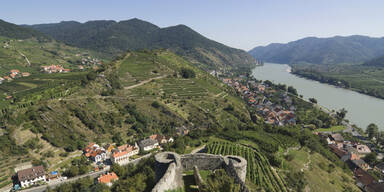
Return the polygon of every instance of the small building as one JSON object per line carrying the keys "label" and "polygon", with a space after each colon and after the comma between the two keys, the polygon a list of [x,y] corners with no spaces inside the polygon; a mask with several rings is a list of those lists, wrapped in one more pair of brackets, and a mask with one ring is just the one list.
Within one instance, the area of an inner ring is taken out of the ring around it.
{"label": "small building", "polygon": [[343,143],[344,141],[344,140],[343,136],[339,133],[334,133],[336,134],[331,134],[330,137],[331,141],[334,141],[336,143]]}
{"label": "small building", "polygon": [[46,177],[44,167],[42,166],[38,166],[34,167],[18,171],[17,174],[18,181],[19,181],[22,188],[37,184],[40,182],[44,182],[46,181]]}
{"label": "small building", "polygon": [[90,143],[85,147],[84,151],[84,155],[88,158],[89,158],[93,161],[97,163],[106,160],[107,156],[106,150],[98,145],[94,143]]}
{"label": "small building", "polygon": [[139,154],[139,149],[137,145],[133,146],[129,145],[125,145],[118,147],[118,149],[112,152],[110,160],[111,158],[112,163],[116,163],[120,165],[124,165],[125,163],[129,162],[131,156]]}
{"label": "small building", "polygon": [[107,173],[102,175],[98,178],[98,183],[106,184],[107,186],[111,187],[113,183],[114,182],[118,180],[118,176],[113,172],[109,172],[111,173]]}
{"label": "small building", "polygon": [[155,140],[148,138],[149,139],[145,139],[138,142],[140,143],[138,144],[140,148],[140,150],[145,151],[149,151],[151,150],[159,147],[159,144],[157,140]]}
{"label": "small building", "polygon": [[356,160],[352,160],[352,162],[355,166],[360,168],[364,170],[370,169],[370,167],[364,160],[360,159],[354,159]]}
{"label": "small building", "polygon": [[168,137],[161,135],[157,134],[155,134],[148,137],[151,139],[156,140],[159,142],[157,143],[163,144],[167,143],[172,142],[174,141],[172,137]]}
{"label": "small building", "polygon": [[22,75],[22,77],[26,77],[30,76],[30,73],[28,72],[23,72]]}
{"label": "small building", "polygon": [[371,153],[371,152],[370,148],[366,145],[359,144],[357,145],[356,146],[357,152],[360,154],[366,154]]}

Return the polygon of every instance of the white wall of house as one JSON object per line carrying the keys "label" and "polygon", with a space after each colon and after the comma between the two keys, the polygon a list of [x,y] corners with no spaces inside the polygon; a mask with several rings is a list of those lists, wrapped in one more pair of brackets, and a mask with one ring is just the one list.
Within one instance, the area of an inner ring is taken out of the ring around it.
{"label": "white wall of house", "polygon": [[46,179],[45,175],[40,177],[33,179],[35,180],[30,180],[20,181],[21,186],[22,188],[27,187],[31,185],[37,184],[38,182],[43,181],[43,182],[47,180]]}

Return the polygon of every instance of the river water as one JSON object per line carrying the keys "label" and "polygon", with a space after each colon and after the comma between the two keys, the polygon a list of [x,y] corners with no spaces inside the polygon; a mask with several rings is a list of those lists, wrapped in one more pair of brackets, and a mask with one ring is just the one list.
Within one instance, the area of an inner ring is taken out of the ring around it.
{"label": "river water", "polygon": [[283,64],[279,64],[265,63],[263,66],[257,67],[253,70],[252,75],[259,80],[269,80],[277,84],[278,83],[284,84],[295,87],[301,96],[302,94],[305,99],[312,98],[316,98],[319,104],[329,109],[340,110],[338,109],[345,108],[348,112],[346,117],[351,123],[365,129],[369,123],[374,123],[379,126],[380,130],[384,130],[384,100],[369,96],[345,89],[326,84],[321,83],[296,76],[290,73],[290,66]]}

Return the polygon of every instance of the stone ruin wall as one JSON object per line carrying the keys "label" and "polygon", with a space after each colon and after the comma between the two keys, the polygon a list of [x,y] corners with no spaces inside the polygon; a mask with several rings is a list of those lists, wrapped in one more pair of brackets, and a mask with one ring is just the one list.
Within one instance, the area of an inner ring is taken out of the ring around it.
{"label": "stone ruin wall", "polygon": [[168,190],[173,190],[183,188],[184,184],[182,179],[182,175],[183,171],[193,170],[195,166],[199,170],[206,170],[225,169],[227,173],[235,179],[235,181],[241,185],[242,191],[247,192],[248,190],[245,185],[247,162],[244,158],[236,156],[226,156],[216,155],[201,153],[182,155],[176,153],[170,152],[162,152],[155,155],[156,163],[156,176],[158,181],[154,188],[153,188],[152,192],[162,192]]}

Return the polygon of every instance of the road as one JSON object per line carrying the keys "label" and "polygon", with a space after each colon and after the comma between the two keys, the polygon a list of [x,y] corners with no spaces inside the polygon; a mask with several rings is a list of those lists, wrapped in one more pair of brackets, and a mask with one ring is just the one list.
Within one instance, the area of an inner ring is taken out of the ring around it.
{"label": "road", "polygon": [[[50,188],[54,188],[62,184],[76,181],[76,180],[89,176],[95,178],[104,173],[110,170],[110,166],[107,166],[104,170],[93,172],[83,175],[79,176],[56,182],[52,182],[45,185],[40,186],[31,188],[29,189],[22,190],[21,192],[43,192],[47,189],[48,185]],[[147,158],[151,156],[151,153],[149,153],[137,159],[131,161],[126,164],[132,164],[136,165],[138,163],[143,159]]]}

